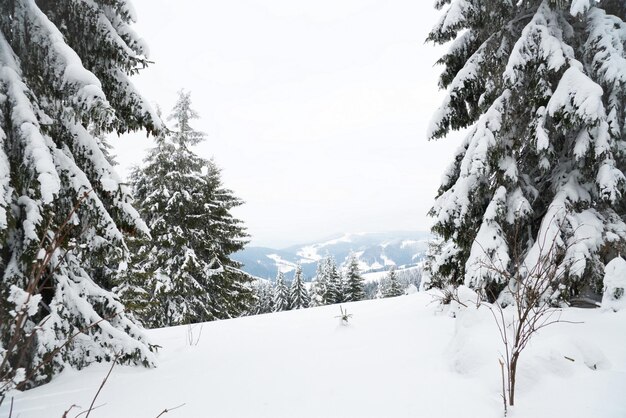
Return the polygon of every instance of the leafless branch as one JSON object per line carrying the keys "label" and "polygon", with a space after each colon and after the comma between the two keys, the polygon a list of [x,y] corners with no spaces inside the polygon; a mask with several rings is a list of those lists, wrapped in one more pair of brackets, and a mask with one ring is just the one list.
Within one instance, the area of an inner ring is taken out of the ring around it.
{"label": "leafless branch", "polygon": [[[491,304],[483,304],[489,309],[496,324],[504,349],[504,354],[500,360],[503,377],[503,391],[502,396],[505,401],[504,413],[507,413],[507,404],[513,407],[515,400],[515,392],[516,374],[519,357],[534,335],[545,327],[558,323],[576,323],[574,322],[561,320],[561,311],[550,306],[547,296],[555,284],[562,280],[567,268],[557,263],[558,259],[563,257],[576,242],[571,242],[562,249],[556,239],[545,234],[536,243],[538,251],[537,259],[532,261],[533,265],[529,265],[517,253],[517,238],[513,241],[511,263],[508,267],[497,257],[487,253],[480,243],[476,243],[485,253],[486,257],[478,264],[505,284],[504,292],[511,297],[513,316],[509,320],[501,303],[497,300]],[[506,365],[506,380],[504,371]]]}
{"label": "leafless branch", "polygon": [[74,418],[77,418],[84,414],[89,413],[87,412],[93,411],[102,407],[106,405],[106,403],[105,403],[95,406],[88,410],[83,411],[76,415]]}
{"label": "leafless branch", "polygon": [[120,354],[116,354],[113,360],[110,368],[108,372],[102,381],[101,384],[93,398],[91,403],[90,406],[86,412],[86,417],[84,418],[89,418],[90,413],[93,409],[94,404],[102,389],[105,385],[113,370],[120,356]]}
{"label": "leafless branch", "polygon": [[74,404],[70,406],[64,413],[62,417],[63,418],[67,418],[69,413],[73,408],[78,407],[78,405]]}
{"label": "leafless branch", "polygon": [[179,405],[168,409],[169,408],[164,409],[160,414],[156,416],[156,418],[160,418],[163,415],[174,410],[182,407],[186,405],[187,404],[183,403]]}

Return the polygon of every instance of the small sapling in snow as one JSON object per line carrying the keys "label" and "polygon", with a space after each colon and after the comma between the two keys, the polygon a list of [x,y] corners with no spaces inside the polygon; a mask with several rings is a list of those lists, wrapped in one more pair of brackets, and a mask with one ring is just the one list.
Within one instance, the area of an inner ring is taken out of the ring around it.
{"label": "small sapling in snow", "polygon": [[349,320],[352,316],[352,314],[350,314],[346,311],[348,310],[343,310],[342,306],[340,306],[340,309],[341,315],[335,317],[337,318],[340,318],[341,320],[342,325],[348,325],[349,321]]}
{"label": "small sapling in snow", "polygon": [[[197,346],[200,340],[201,334],[202,334],[203,324],[192,324],[188,324],[187,329],[187,342],[189,346]],[[195,332],[194,333],[195,328],[199,325],[199,331],[197,335],[196,337]]]}

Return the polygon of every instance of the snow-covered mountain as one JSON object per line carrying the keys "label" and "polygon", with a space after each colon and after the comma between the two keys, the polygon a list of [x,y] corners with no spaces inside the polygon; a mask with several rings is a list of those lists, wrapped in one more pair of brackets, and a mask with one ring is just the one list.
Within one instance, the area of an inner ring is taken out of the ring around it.
{"label": "snow-covered mountain", "polygon": [[363,273],[386,270],[392,265],[402,268],[414,266],[423,261],[430,236],[428,232],[418,231],[402,231],[383,233],[348,233],[319,242],[297,245],[282,249],[275,249],[264,247],[249,247],[234,255],[234,259],[244,264],[243,270],[256,277],[274,279],[279,268],[289,279],[293,273],[297,262],[302,264],[304,276],[309,281],[315,274],[317,262],[328,255],[333,256],[338,264],[342,264],[352,251],[358,258]]}

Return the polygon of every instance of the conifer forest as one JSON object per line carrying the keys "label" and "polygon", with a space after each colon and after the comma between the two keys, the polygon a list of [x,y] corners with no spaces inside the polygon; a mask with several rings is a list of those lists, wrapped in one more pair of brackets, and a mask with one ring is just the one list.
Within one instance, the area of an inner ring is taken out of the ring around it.
{"label": "conifer forest", "polygon": [[0,0],[0,418],[142,417],[227,417],[626,418],[626,5],[625,0],[437,0],[433,3],[407,0],[234,0],[230,2],[181,0]]}

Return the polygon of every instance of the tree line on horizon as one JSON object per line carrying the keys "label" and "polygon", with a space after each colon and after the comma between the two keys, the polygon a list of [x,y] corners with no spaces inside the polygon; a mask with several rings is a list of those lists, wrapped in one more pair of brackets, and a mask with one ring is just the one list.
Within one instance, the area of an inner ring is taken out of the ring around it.
{"label": "tree line on horizon", "polygon": [[419,271],[399,275],[393,265],[382,279],[365,281],[359,267],[358,259],[354,254],[350,254],[341,269],[337,267],[334,257],[328,256],[318,261],[317,265],[316,274],[310,282],[305,281],[300,263],[296,265],[293,279],[289,284],[281,270],[277,274],[276,279],[272,282],[268,280],[257,280],[253,286],[257,301],[250,313],[259,314],[314,307],[372,299],[399,296],[405,294],[406,289],[413,284],[417,290],[421,276]]}

